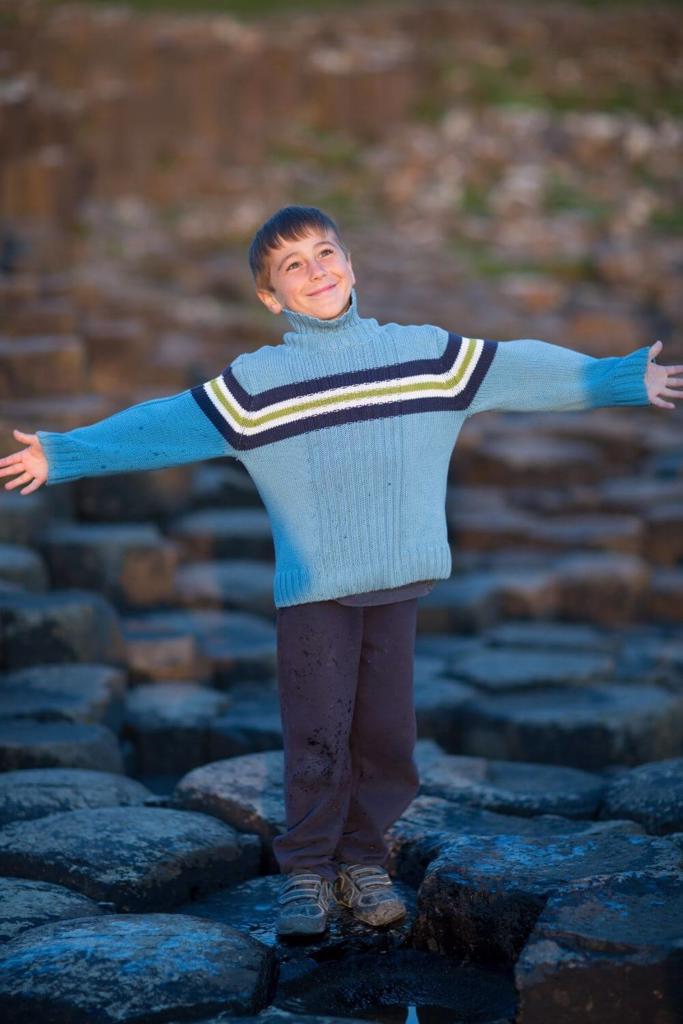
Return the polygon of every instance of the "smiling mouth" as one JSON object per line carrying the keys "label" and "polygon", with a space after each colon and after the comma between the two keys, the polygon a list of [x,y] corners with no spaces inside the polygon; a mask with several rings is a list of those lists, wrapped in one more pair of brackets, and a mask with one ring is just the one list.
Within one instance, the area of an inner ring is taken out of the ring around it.
{"label": "smiling mouth", "polygon": [[313,293],[310,293],[309,297],[314,297],[323,294],[336,286],[336,282],[320,290]]}

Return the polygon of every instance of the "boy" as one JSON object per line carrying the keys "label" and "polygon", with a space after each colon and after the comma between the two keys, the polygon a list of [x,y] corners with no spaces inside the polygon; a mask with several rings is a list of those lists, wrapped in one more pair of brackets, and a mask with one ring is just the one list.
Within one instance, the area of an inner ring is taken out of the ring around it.
{"label": "boy", "polygon": [[65,432],[14,433],[27,447],[0,460],[0,475],[21,474],[5,488],[26,485],[20,493],[83,476],[165,466],[229,455],[242,461],[252,477],[270,516],[274,536],[278,677],[284,743],[286,831],[274,840],[273,849],[284,878],[279,898],[278,933],[322,933],[333,895],[364,922],[381,926],[406,913],[384,867],[389,852],[383,835],[418,793],[419,781],[413,754],[416,732],[412,687],[417,598],[452,572],[445,515],[446,480],[453,447],[466,416],[485,410],[571,410],[612,405],[653,405],[673,409],[683,366],[657,366],[661,341],[621,357],[594,358],[560,346],[529,339],[502,342],[465,338],[432,325],[404,326],[359,316],[351,257],[333,220],[315,207],[285,207],[258,230],[248,253],[258,297],[273,314],[284,313],[291,326],[282,343],[239,355],[218,377],[176,395],[140,403],[94,424]]}

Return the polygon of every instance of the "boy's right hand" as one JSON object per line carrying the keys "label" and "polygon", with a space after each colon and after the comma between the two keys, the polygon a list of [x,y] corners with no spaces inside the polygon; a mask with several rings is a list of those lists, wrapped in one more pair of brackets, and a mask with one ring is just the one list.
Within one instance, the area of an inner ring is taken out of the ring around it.
{"label": "boy's right hand", "polygon": [[0,459],[0,477],[16,474],[22,474],[4,486],[7,491],[24,484],[29,484],[21,490],[20,494],[30,494],[47,481],[48,473],[48,463],[41,444],[37,434],[27,434],[15,429],[13,433],[16,439],[25,443],[29,446]]}

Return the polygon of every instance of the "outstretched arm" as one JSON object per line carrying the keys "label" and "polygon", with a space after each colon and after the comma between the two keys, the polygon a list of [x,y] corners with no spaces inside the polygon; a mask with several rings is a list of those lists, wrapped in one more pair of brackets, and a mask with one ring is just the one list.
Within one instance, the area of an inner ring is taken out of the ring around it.
{"label": "outstretched arm", "polygon": [[38,430],[34,435],[14,430],[15,438],[28,444],[26,448],[0,459],[0,477],[11,475],[16,478],[4,486],[8,490],[24,485],[21,494],[29,494],[43,484],[52,485],[83,477],[166,467],[222,456],[239,457],[243,429],[246,395],[232,372],[241,355],[218,377],[175,395],[149,400],[122,410],[98,422],[62,433]]}
{"label": "outstretched arm", "polygon": [[533,339],[526,339],[498,342],[475,339],[461,339],[468,348],[462,349],[464,378],[471,378],[470,393],[474,392],[467,406],[467,415],[486,410],[519,411],[553,411],[576,410],[607,406],[653,404],[665,408],[675,408],[670,398],[681,397],[683,379],[674,375],[683,372],[683,365],[661,366],[653,362],[663,347],[661,341],[635,350],[626,356],[596,358],[565,347]]}

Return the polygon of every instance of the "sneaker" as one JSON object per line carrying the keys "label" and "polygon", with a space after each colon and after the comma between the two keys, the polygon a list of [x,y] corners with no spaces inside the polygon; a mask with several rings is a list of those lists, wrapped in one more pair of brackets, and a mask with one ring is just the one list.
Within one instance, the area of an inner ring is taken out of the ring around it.
{"label": "sneaker", "polygon": [[378,865],[371,865],[340,863],[334,891],[337,901],[352,910],[354,917],[370,925],[381,925],[396,921],[407,913],[407,908],[398,895],[385,869]]}
{"label": "sneaker", "polygon": [[300,934],[318,934],[323,932],[327,925],[327,918],[330,902],[333,898],[333,882],[312,871],[298,871],[285,874],[278,900],[279,914],[278,912],[277,930],[279,935]]}

